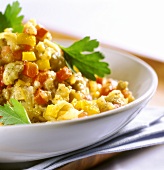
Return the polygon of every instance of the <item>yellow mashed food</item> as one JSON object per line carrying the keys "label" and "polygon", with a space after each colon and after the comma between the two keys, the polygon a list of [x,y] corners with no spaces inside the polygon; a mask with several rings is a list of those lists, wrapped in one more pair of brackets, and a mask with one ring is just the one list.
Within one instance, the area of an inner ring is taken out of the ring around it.
{"label": "yellow mashed food", "polygon": [[123,106],[133,101],[134,98],[128,88],[128,82],[114,80],[110,78],[99,78],[95,81],[90,80],[82,76],[81,72],[74,73],[67,67],[62,51],[58,45],[53,42],[50,32],[38,24],[33,20],[29,20],[24,26],[23,33],[13,33],[11,29],[7,29],[2,33],[0,33],[0,104],[3,105],[12,98],[14,98],[20,102],[25,108],[32,123],[39,122],[66,120],[74,119],[88,116],[96,114]]}

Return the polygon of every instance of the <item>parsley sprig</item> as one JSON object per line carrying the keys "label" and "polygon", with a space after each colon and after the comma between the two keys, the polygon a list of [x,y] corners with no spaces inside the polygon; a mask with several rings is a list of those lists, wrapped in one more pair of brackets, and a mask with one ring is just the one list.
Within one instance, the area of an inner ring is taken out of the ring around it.
{"label": "parsley sprig", "polygon": [[82,74],[84,76],[92,80],[96,80],[96,75],[102,77],[103,77],[107,74],[110,74],[111,71],[108,66],[108,63],[101,61],[100,60],[104,59],[104,55],[99,51],[95,51],[95,49],[99,46],[99,42],[96,40],[90,40],[90,38],[91,37],[87,36],[71,45],[70,47],[66,48],[60,45],[60,47],[64,52],[64,57],[68,66],[74,71],[75,71],[73,66],[77,66],[76,67]]}
{"label": "parsley sprig", "polygon": [[4,13],[4,15],[1,11],[0,14],[0,32],[3,32],[5,28],[12,28],[13,30],[13,32],[22,32],[23,28],[23,24],[22,23],[24,16],[20,14],[22,8],[19,6],[19,2],[17,1],[16,1],[11,4],[13,5],[8,4]]}
{"label": "parsley sprig", "polygon": [[9,101],[6,105],[5,103],[4,106],[0,106],[0,122],[4,124],[4,125],[8,125],[23,124],[29,124],[31,123],[28,116],[26,111],[22,105],[22,104],[17,101],[17,100],[12,98],[11,97],[10,102]]}

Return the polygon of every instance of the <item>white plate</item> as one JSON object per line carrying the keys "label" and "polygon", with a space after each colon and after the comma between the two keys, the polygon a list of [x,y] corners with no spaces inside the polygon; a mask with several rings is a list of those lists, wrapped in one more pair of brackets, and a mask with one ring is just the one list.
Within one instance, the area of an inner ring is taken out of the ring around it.
{"label": "white plate", "polygon": [[[6,126],[0,127],[0,132],[1,136],[0,143],[0,162],[17,162],[30,161],[45,158],[62,154],[85,147],[92,144],[96,143],[107,137],[111,136],[118,131],[123,127],[137,115],[140,111],[148,102],[151,98],[155,91],[157,87],[157,77],[153,69],[148,65],[144,62],[137,58],[128,54],[115,51],[105,48],[101,48],[102,52],[106,55],[106,61],[110,63],[110,65],[112,72],[110,76],[116,79],[126,80],[130,83],[129,87],[132,91],[136,99],[135,101],[121,108],[106,112],[86,118],[81,119],[62,122],[50,123],[46,123],[27,125]],[[63,43],[69,44],[66,41],[61,43]]]}

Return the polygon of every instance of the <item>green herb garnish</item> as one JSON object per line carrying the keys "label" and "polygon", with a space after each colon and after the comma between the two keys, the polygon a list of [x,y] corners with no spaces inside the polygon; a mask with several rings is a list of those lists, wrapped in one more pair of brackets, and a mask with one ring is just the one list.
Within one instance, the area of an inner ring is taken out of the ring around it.
{"label": "green herb garnish", "polygon": [[11,97],[10,102],[9,101],[6,105],[5,103],[4,106],[0,106],[0,122],[4,124],[4,125],[8,125],[23,124],[29,124],[31,123],[28,116],[26,111],[22,105],[22,104],[17,101],[17,100],[12,98]]}
{"label": "green herb garnish", "polygon": [[13,32],[22,32],[23,28],[22,22],[24,17],[23,15],[19,15],[21,10],[21,6],[20,8],[19,3],[18,1],[14,1],[12,5],[8,4],[4,13],[4,15],[1,11],[0,14],[0,32],[3,32],[5,28],[12,28],[13,30]]}
{"label": "green herb garnish", "polygon": [[76,67],[82,74],[84,76],[92,80],[96,80],[96,75],[102,77],[103,77],[107,74],[110,74],[110,70],[108,67],[108,63],[100,61],[100,60],[104,59],[104,55],[100,52],[94,50],[99,46],[99,42],[96,40],[90,40],[90,36],[89,38],[88,36],[76,42],[69,47],[67,48],[64,47],[59,45],[60,47],[64,52],[64,57],[68,66],[74,71],[75,71],[73,66],[77,66]]}

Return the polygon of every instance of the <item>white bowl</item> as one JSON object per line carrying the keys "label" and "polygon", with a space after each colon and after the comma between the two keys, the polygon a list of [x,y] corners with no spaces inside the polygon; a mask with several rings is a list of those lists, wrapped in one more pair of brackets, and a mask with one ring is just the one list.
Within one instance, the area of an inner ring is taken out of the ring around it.
{"label": "white bowl", "polygon": [[85,147],[91,145],[111,136],[117,132],[135,117],[146,105],[149,101],[156,90],[158,81],[156,74],[152,68],[147,64],[141,60],[135,57],[125,53],[120,52],[105,48],[101,48],[102,52],[104,53],[106,57],[105,61],[109,62],[112,72],[111,77],[118,80],[127,80],[129,83],[129,87],[136,99],[135,101],[127,105],[117,109],[109,111],[96,115],[86,118],[82,118],[77,120],[73,120],[61,122],[26,125],[4,126],[0,128],[1,139],[0,140],[0,162],[13,162],[30,161],[45,158],[62,154]]}

